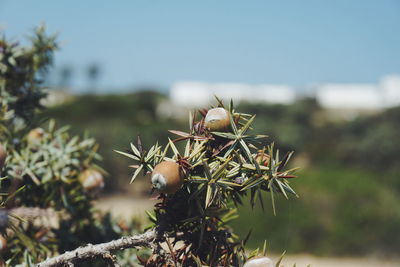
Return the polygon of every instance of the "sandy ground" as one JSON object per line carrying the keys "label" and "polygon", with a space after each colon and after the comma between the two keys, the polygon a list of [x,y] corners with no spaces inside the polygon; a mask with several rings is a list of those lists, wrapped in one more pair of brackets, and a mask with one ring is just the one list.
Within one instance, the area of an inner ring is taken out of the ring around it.
{"label": "sandy ground", "polygon": [[[296,262],[296,267],[305,267],[310,264],[313,267],[400,267],[400,259],[390,259],[368,258],[369,257],[361,258],[340,258],[318,257],[311,255],[305,255],[286,255],[281,263],[286,267],[292,267]],[[113,216],[117,218],[129,219],[134,216],[141,220],[146,221],[147,215],[145,214],[145,210],[151,211],[156,200],[138,199],[128,196],[113,196],[100,199],[95,203],[95,207],[103,211],[110,211]],[[275,255],[270,257],[275,260],[280,257]]]}
{"label": "sandy ground", "polygon": [[[282,264],[286,267],[292,267],[296,262],[296,267],[305,267],[309,264],[313,267],[400,267],[400,260],[388,260],[372,258],[337,258],[321,257],[317,257],[310,255],[288,255],[283,258]],[[277,257],[273,257],[271,258],[277,259]]]}
{"label": "sandy ground", "polygon": [[153,210],[153,207],[157,200],[144,199],[140,199],[128,196],[118,195],[119,196],[114,196],[102,198],[94,203],[96,208],[102,211],[110,211],[113,217],[120,219],[124,219],[129,220],[133,217],[137,218],[146,222],[147,218],[147,214],[145,212],[146,210],[151,211]]}

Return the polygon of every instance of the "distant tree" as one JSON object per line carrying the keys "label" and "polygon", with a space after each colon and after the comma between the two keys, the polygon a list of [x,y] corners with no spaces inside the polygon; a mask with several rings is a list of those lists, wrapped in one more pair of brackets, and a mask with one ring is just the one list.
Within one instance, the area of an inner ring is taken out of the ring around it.
{"label": "distant tree", "polygon": [[61,88],[65,89],[70,87],[73,74],[73,70],[72,66],[68,65],[62,65],[59,71],[59,81],[58,86]]}
{"label": "distant tree", "polygon": [[86,73],[88,80],[89,91],[96,91],[98,85],[98,81],[101,73],[101,68],[99,64],[97,63],[92,63],[87,67],[86,72]]}

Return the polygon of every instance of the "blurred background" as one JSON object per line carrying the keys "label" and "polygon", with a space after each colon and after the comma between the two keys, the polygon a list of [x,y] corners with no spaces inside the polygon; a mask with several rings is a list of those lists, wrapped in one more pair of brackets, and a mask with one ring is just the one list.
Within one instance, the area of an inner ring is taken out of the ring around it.
{"label": "blurred background", "polygon": [[[45,103],[49,108],[44,117],[54,117],[64,124],[70,124],[74,133],[88,132],[98,140],[104,168],[109,172],[106,189],[97,206],[104,209],[112,209],[116,216],[144,214],[143,209],[151,209],[152,202],[148,198],[150,184],[147,177],[139,178],[139,183],[128,186],[132,171],[126,166],[131,163],[111,150],[124,150],[139,133],[148,147],[158,140],[165,144],[168,129],[187,130],[188,110],[215,105],[214,94],[228,102],[232,97],[239,111],[257,114],[255,132],[266,134],[284,151],[295,150],[293,166],[300,166],[299,179],[292,182],[301,198],[292,200],[278,199],[277,216],[273,216],[271,206],[267,204],[264,212],[259,206],[254,210],[247,206],[239,208],[241,216],[232,226],[242,238],[252,229],[249,247],[261,246],[266,238],[272,252],[279,254],[285,249],[289,255],[306,254],[322,257],[355,257],[364,264],[368,258],[400,258],[400,68],[400,0],[278,1],[120,1],[22,1],[0,0],[0,31],[8,39],[22,40],[37,24],[46,23],[49,33],[58,32],[61,50],[56,53],[54,65],[45,78],[45,84],[50,90]],[[353,262],[339,266],[358,266]],[[321,263],[314,266],[332,266]]]}

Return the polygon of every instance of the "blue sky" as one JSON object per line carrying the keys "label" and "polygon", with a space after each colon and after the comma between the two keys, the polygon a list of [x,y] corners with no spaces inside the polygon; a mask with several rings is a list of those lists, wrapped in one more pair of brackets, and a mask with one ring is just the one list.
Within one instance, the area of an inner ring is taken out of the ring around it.
{"label": "blue sky", "polygon": [[400,73],[400,0],[346,0],[324,1],[319,0],[267,1],[204,0],[200,1],[181,0],[103,1],[5,0],[0,0],[0,24],[8,38],[20,39],[41,22],[46,22],[49,32],[59,32],[59,38],[62,48],[56,55],[56,67],[68,64],[74,66],[73,86],[80,89],[88,85],[84,71],[87,65],[94,61],[102,65],[101,88],[109,90],[142,86],[154,86],[166,89],[176,80],[198,80],[212,82],[277,83],[303,87],[311,83],[328,82],[377,82],[381,76],[391,73]]}

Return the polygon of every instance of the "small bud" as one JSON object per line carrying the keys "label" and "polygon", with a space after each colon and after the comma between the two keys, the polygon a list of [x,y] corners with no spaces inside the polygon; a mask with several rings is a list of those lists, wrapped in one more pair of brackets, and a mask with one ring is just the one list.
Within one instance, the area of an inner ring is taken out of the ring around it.
{"label": "small bud", "polygon": [[97,189],[102,189],[104,186],[104,179],[101,173],[98,171],[94,169],[87,169],[80,174],[78,178],[85,190],[90,191]]}
{"label": "small bud", "polygon": [[253,258],[252,258],[246,262],[243,266],[244,267],[275,267],[275,266],[270,258],[263,256],[258,256]]}
{"label": "small bud", "polygon": [[175,162],[168,161],[164,161],[156,165],[152,173],[151,181],[154,188],[163,193],[172,194],[179,190],[183,183],[183,178],[180,171],[179,165]]}
{"label": "small bud", "polygon": [[228,111],[223,108],[219,107],[220,108],[214,108],[209,110],[206,115],[205,120],[205,127],[211,131],[226,131],[229,129],[230,123],[230,115]]}
{"label": "small bud", "polygon": [[0,170],[2,169],[5,163],[7,157],[7,153],[5,149],[1,143],[0,145]]}
{"label": "small bud", "polygon": [[260,152],[256,155],[255,159],[259,165],[268,166],[270,157],[269,156],[269,155],[262,152]]}

